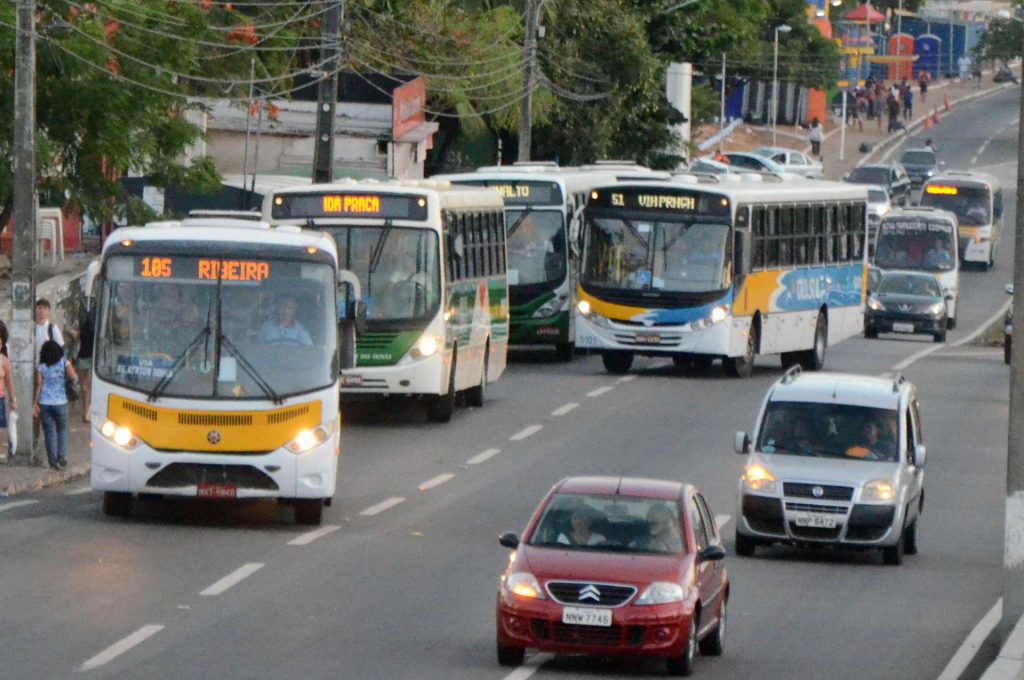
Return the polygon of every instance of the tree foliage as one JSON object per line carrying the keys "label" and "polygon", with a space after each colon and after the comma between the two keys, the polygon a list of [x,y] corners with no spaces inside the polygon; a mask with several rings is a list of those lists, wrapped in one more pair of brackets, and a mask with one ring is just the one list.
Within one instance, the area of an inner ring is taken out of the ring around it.
{"label": "tree foliage", "polygon": [[1020,57],[1024,54],[1021,47],[1024,42],[1024,22],[1012,19],[995,19],[989,23],[988,28],[975,48],[975,57],[984,61],[994,60],[1003,62]]}

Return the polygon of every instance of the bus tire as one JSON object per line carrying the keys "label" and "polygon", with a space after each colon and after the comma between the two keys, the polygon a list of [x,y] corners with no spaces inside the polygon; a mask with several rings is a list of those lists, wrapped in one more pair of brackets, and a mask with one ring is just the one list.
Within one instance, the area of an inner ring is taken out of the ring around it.
{"label": "bus tire", "polygon": [[555,345],[556,356],[558,361],[563,362],[567,362],[572,361],[574,354],[574,343],[570,342],[560,342]]}
{"label": "bus tire", "polygon": [[623,351],[607,351],[602,354],[602,361],[605,368],[608,373],[619,375],[628,373],[631,367],[634,356],[633,352]]}
{"label": "bus tire", "polygon": [[752,373],[758,345],[759,333],[759,326],[755,323],[752,324],[748,333],[747,350],[745,355],[738,357],[725,357],[723,361],[723,367],[728,376],[739,378],[748,378]]}
{"label": "bus tire", "polygon": [[104,492],[103,503],[103,510],[105,515],[113,517],[124,517],[129,515],[132,507],[132,496],[130,493],[118,492]]}
{"label": "bus tire", "polygon": [[824,367],[827,348],[827,342],[828,328],[827,317],[823,311],[819,311],[816,324],[814,338],[814,343],[811,349],[803,351],[799,355],[799,363],[804,370],[811,371],[819,371]]}
{"label": "bus tire", "polygon": [[454,411],[456,394],[455,385],[455,381],[457,357],[457,347],[454,347],[452,353],[453,357],[448,384],[447,393],[440,395],[433,395],[428,397],[427,404],[426,413],[428,421],[439,423],[446,423],[450,421]]}
{"label": "bus tire", "polygon": [[297,499],[294,501],[295,507],[295,520],[297,524],[306,525],[320,525],[322,521],[323,508],[324,504],[322,499]]}
{"label": "bus tire", "polygon": [[485,355],[479,383],[480,384],[465,391],[465,402],[467,406],[478,408],[484,406],[486,395],[486,389],[488,372],[489,354],[489,341],[485,346]]}

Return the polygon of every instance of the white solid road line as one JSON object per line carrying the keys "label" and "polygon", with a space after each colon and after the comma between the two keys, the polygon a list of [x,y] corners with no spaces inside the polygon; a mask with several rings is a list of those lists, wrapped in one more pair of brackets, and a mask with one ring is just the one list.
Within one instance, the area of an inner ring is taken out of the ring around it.
{"label": "white solid road line", "polygon": [[288,542],[287,545],[298,546],[302,546],[307,545],[315,541],[340,529],[341,527],[337,525],[325,525],[318,529],[301,534]]}
{"label": "white solid road line", "polygon": [[716,515],[714,520],[717,528],[720,532],[723,527],[731,520],[731,515]]}
{"label": "white solid road line", "polygon": [[955,653],[936,680],[957,680],[973,659],[982,644],[989,634],[1000,621],[1002,617],[1002,598],[999,598],[989,611],[974,627],[968,636]]}
{"label": "white solid road line", "polygon": [[585,394],[588,397],[593,398],[601,396],[613,390],[615,386],[613,385],[609,385],[594,390]]}
{"label": "white solid road line", "polygon": [[82,664],[81,671],[86,672],[104,665],[144,641],[164,628],[164,625],[150,624],[143,627],[97,654]]}
{"label": "white solid road line", "polygon": [[264,567],[264,563],[247,563],[200,592],[200,596],[216,596],[221,594],[262,568]]}
{"label": "white solid road line", "polygon": [[484,462],[494,456],[500,453],[500,449],[494,448],[489,448],[474,456],[467,460],[466,463],[470,465],[476,465]]}
{"label": "white solid road line", "polygon": [[74,496],[89,493],[92,491],[92,488],[87,486],[88,487],[81,487],[65,492],[65,496]]}
{"label": "white solid road line", "polygon": [[425,491],[441,485],[449,481],[455,477],[455,475],[450,473],[445,473],[439,475],[424,482],[417,487],[421,491]]}
{"label": "white solid road line", "polygon": [[520,441],[529,437],[541,430],[543,426],[539,424],[534,424],[528,426],[510,437],[510,441]]}
{"label": "white solid road line", "polygon": [[551,416],[560,417],[565,415],[577,408],[579,404],[574,402],[570,402],[558,408],[551,412]]}
{"label": "white solid road line", "polygon": [[363,516],[373,516],[400,504],[406,500],[402,497],[391,497],[377,504],[363,510],[359,514]]}
{"label": "white solid road line", "polygon": [[990,326],[1005,314],[1010,305],[1013,300],[1008,300],[999,308],[1000,309],[965,337],[953,343],[945,344],[935,344],[908,357],[901,362],[895,365],[892,370],[897,371],[901,371],[925,357],[937,352],[947,349],[964,345],[972,341],[980,335]]}
{"label": "white solid road line", "polygon": [[0,505],[0,512],[2,512],[20,507],[31,505],[38,503],[39,501],[35,499],[31,500],[16,501]]}
{"label": "white solid road line", "polygon": [[633,381],[638,377],[635,375],[628,375],[620,378],[615,382],[622,383],[627,383]]}
{"label": "white solid road line", "polygon": [[555,656],[553,653],[539,653],[529,658],[518,668],[506,676],[503,680],[526,680],[539,670],[542,665]]}

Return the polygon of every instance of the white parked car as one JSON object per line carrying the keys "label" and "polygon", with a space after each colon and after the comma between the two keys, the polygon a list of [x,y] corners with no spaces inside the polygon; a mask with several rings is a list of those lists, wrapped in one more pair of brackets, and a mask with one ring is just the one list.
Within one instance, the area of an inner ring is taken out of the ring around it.
{"label": "white parked car", "polygon": [[822,163],[815,160],[810,156],[798,150],[780,147],[764,147],[756,149],[753,153],[771,160],[783,168],[786,172],[814,179],[824,178]]}
{"label": "white parked car", "polygon": [[753,441],[743,432],[736,433],[734,449],[748,458],[739,485],[735,546],[737,555],[752,555],[758,545],[784,544],[869,549],[881,549],[884,563],[900,565],[903,555],[917,553],[917,524],[922,510],[925,454],[918,400],[914,386],[900,376],[886,377],[833,373],[803,373],[795,366],[770,388],[755,426]]}

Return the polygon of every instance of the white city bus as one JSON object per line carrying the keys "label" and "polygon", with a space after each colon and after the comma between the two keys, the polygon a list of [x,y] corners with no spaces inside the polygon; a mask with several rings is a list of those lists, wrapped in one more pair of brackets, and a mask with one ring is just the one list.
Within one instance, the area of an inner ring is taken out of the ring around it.
{"label": "white city bus", "polygon": [[947,210],[955,214],[958,220],[959,256],[961,263],[978,263],[985,268],[990,268],[995,263],[1002,231],[1003,200],[1001,186],[995,177],[986,173],[974,172],[948,171],[927,181],[922,190],[920,205]]}
{"label": "white city bus", "polygon": [[222,499],[276,498],[294,504],[297,522],[316,524],[334,494],[339,443],[339,374],[345,360],[339,344],[338,288],[347,273],[338,273],[336,246],[329,236],[292,227],[272,229],[266,223],[222,218],[118,229],[105,241],[98,270],[98,314],[91,401],[91,487],[104,492],[104,511],[112,516],[130,513],[134,493]]}
{"label": "white city bus", "polygon": [[722,175],[713,177],[679,176],[668,182],[623,182],[593,190],[583,214],[584,239],[577,308],[576,345],[600,353],[609,373],[628,372],[635,355],[671,357],[678,365],[708,365],[719,357],[730,375],[748,377],[757,354],[780,353],[784,367],[798,363],[812,371],[823,366],[827,344],[861,333],[863,322],[867,188],[857,185],[779,176]]}
{"label": "white city bus", "polygon": [[483,406],[487,385],[497,380],[505,370],[508,339],[508,295],[503,202],[497,191],[428,180],[383,182],[351,181],[280,190],[264,197],[263,216],[270,224],[302,224],[331,233],[338,246],[340,264],[358,276],[367,310],[366,330],[359,340],[355,367],[342,373],[342,393],[345,401],[399,396],[424,400],[429,421],[447,422],[452,415],[457,393],[463,393],[469,406]]}

